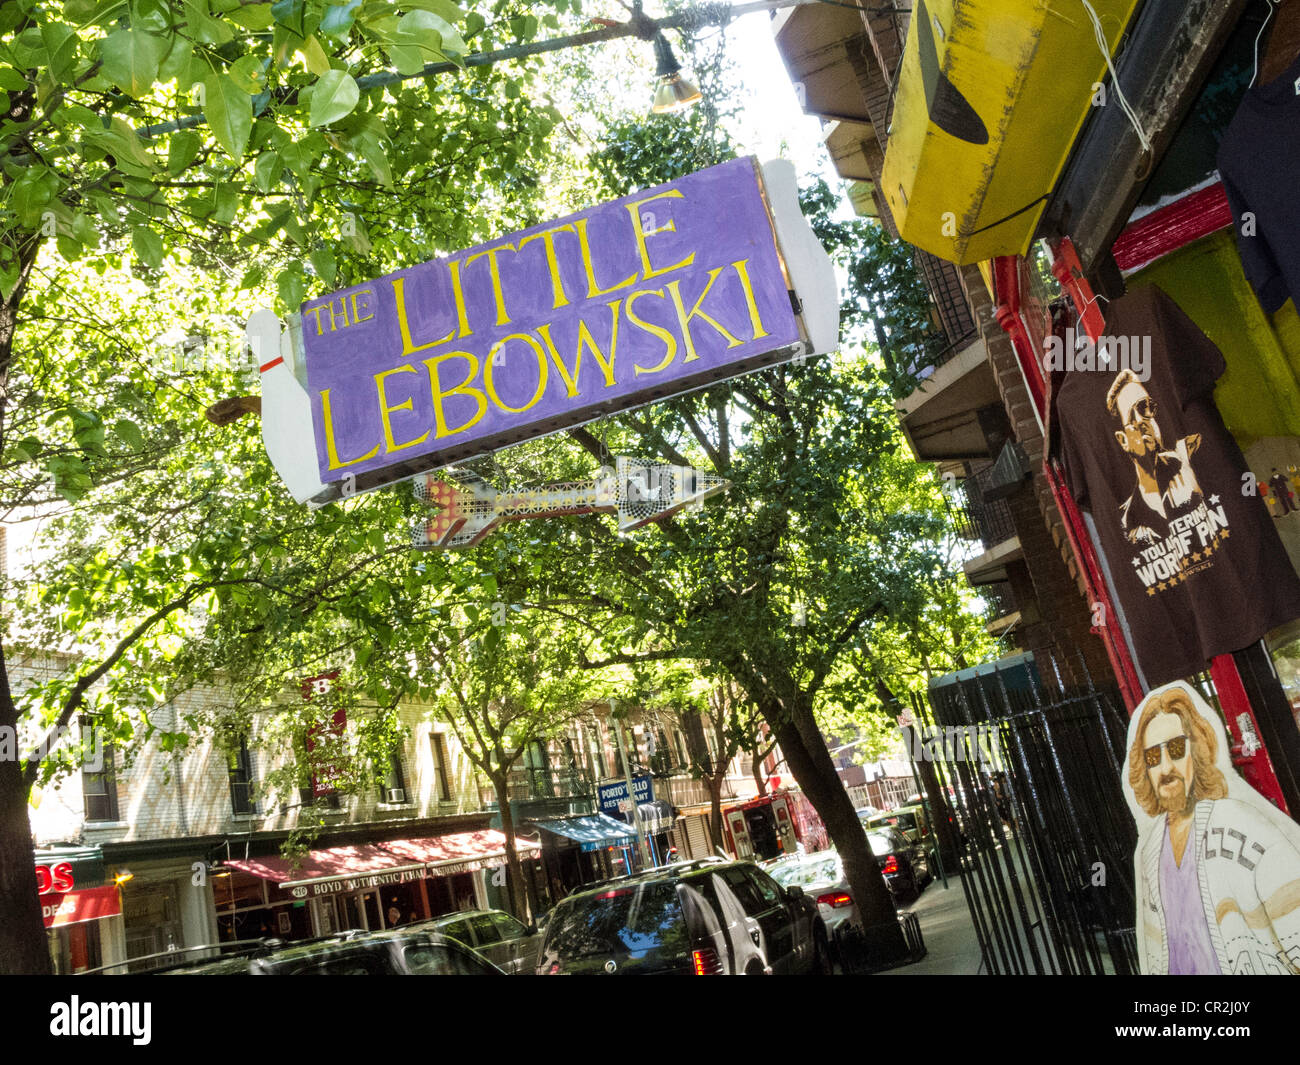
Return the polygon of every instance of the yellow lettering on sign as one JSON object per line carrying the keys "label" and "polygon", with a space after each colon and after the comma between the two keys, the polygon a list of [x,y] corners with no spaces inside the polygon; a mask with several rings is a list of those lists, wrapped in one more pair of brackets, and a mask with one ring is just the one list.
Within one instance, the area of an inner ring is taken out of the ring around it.
{"label": "yellow lettering on sign", "polygon": [[330,389],[324,389],[321,393],[322,415],[327,452],[330,470],[339,469],[368,460],[378,454],[380,444],[376,444],[369,452],[354,459],[343,461],[338,456],[332,421],[332,412],[330,394]]}
{"label": "yellow lettering on sign", "polygon": [[626,304],[627,318],[631,323],[644,331],[659,337],[665,344],[665,355],[659,363],[651,367],[645,367],[634,363],[634,375],[660,372],[668,367],[675,358],[678,346],[676,337],[667,329],[645,321],[635,314],[634,302],[644,296],[656,296],[661,299],[665,298],[663,288],[654,290],[637,290],[628,296]]}
{"label": "yellow lettering on sign", "polygon": [[607,304],[612,313],[611,338],[608,359],[601,350],[584,321],[580,320],[574,361],[571,371],[564,363],[551,336],[549,323],[539,326],[537,331],[546,345],[550,357],[564,380],[569,398],[579,395],[578,381],[584,349],[589,349],[603,371],[606,388],[614,385],[614,364],[616,357],[620,312],[622,303],[621,299]]}
{"label": "yellow lettering on sign", "polygon": [[579,239],[582,262],[588,283],[588,291],[587,298],[593,298],[610,293],[633,284],[638,278],[635,272],[624,280],[606,289],[600,288],[594,274],[591,252],[587,230],[588,218],[580,218],[574,222]]}
{"label": "yellow lettering on sign", "polygon": [[367,305],[361,309],[372,312],[363,316],[361,312],[358,308],[358,298],[373,296],[373,292],[367,289],[352,293],[350,299],[352,311],[352,323],[355,324],[366,321],[373,320],[374,316],[372,308]]}
{"label": "yellow lettering on sign", "polygon": [[502,251],[508,250],[512,252],[518,251],[512,242],[504,242],[499,245],[471,255],[465,261],[466,268],[476,261],[481,258],[487,258],[489,263],[489,270],[494,297],[497,308],[497,318],[495,324],[499,326],[509,324],[511,320],[506,311],[502,289],[497,254]]}
{"label": "yellow lettering on sign", "polygon": [[652,268],[646,243],[647,236],[655,233],[676,232],[675,220],[669,219],[665,224],[657,226],[648,235],[644,228],[641,206],[662,198],[685,198],[680,190],[669,190],[625,205],[631,216],[634,233],[642,266],[642,277],[646,280],[689,265],[694,261],[694,252],[675,264],[658,269]]}
{"label": "yellow lettering on sign", "polygon": [[329,313],[330,319],[329,331],[334,331],[339,328],[343,328],[351,324],[347,317],[347,296],[339,298],[337,315],[335,309],[335,305],[333,301],[321,304],[309,309],[307,314],[314,314],[317,327],[317,335],[323,335],[324,330],[321,319],[321,312],[326,309]]}
{"label": "yellow lettering on sign", "polygon": [[[412,339],[407,313],[404,291],[405,278],[397,277],[392,279],[399,330],[403,345],[402,357],[407,357],[419,351],[426,350],[448,342],[458,333],[455,327],[442,337],[425,343],[417,344]],[[464,330],[465,324],[463,300],[457,283],[459,262],[452,264],[459,325]]]}
{"label": "yellow lettering on sign", "polygon": [[399,444],[394,441],[390,417],[390,413],[401,410],[413,410],[413,397],[397,405],[390,405],[386,393],[385,378],[398,373],[418,373],[414,367],[407,364],[376,374],[374,378],[379,400],[381,418],[386,446],[386,453],[391,453],[423,443],[429,437],[429,430],[418,438]]}
{"label": "yellow lettering on sign", "polygon": [[[469,429],[483,417],[488,408],[488,402],[484,392],[470,384],[479,372],[479,360],[473,353],[462,351],[452,351],[423,360],[428,370],[435,417],[436,438],[455,434]],[[473,396],[478,410],[466,423],[453,429],[447,428],[442,400],[453,395]],[[438,368],[446,359],[461,358],[469,362],[470,368],[462,382],[450,389],[442,389]]]}
{"label": "yellow lettering on sign", "polygon": [[698,358],[690,331],[691,319],[698,318],[709,324],[728,341],[727,348],[743,345],[743,342],[731,334],[723,325],[700,309],[712,286],[725,267],[719,267],[709,272],[706,285],[688,313],[685,309],[680,292],[680,282],[676,280],[669,283],[667,287],[677,315],[687,353],[684,362],[692,361]]}
{"label": "yellow lettering on sign", "polygon": [[[539,402],[545,391],[548,378],[547,356],[536,339],[531,334],[511,334],[496,342],[493,346],[483,368],[484,387],[492,402],[502,411],[510,413],[524,413]],[[510,340],[522,340],[532,347],[536,356],[539,370],[539,382],[535,393],[529,402],[518,408],[510,407],[501,400],[496,390],[493,379],[493,369],[496,361],[496,357]]]}
{"label": "yellow lettering on sign", "polygon": [[747,259],[732,262],[741,283],[753,331],[751,341],[771,335],[763,327],[747,270]]}
{"label": "yellow lettering on sign", "polygon": [[554,243],[556,234],[565,231],[577,233],[572,224],[566,223],[530,235],[520,240],[518,248],[521,252],[531,242],[539,239],[543,241],[546,259],[553,289],[553,310],[568,305],[569,300],[563,286],[561,274]]}

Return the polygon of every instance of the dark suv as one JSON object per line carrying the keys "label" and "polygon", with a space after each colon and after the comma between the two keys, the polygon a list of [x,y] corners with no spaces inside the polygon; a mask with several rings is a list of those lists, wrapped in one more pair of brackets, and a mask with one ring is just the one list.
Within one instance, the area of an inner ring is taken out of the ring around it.
{"label": "dark suv", "polygon": [[373,933],[352,932],[275,949],[263,949],[248,955],[201,962],[168,969],[174,975],[505,975],[502,970],[454,939],[434,932],[398,929]]}
{"label": "dark suv", "polygon": [[830,973],[827,933],[815,903],[798,888],[783,888],[752,863],[711,861],[681,863],[606,882],[566,898],[551,912],[538,964],[538,974],[705,974]]}

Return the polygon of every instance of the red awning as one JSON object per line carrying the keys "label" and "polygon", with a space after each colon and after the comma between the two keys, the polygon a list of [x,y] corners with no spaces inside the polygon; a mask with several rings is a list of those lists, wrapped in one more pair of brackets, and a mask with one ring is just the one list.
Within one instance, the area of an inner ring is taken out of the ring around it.
{"label": "red awning", "polygon": [[[424,862],[429,876],[446,876],[504,865],[506,861],[505,851],[506,837],[500,830],[486,829],[480,831],[404,840],[388,841],[381,846],[406,859]],[[540,852],[540,844],[515,837],[516,850],[521,858],[528,858]]]}
{"label": "red awning", "polygon": [[[498,830],[487,829],[481,831],[324,849],[309,852],[296,862],[286,858],[270,857],[224,861],[225,866],[271,881],[297,894],[307,895],[294,889],[312,887],[312,895],[354,890],[434,876],[446,876],[505,864],[505,835]],[[516,838],[516,845],[521,858],[540,852],[540,844]]]}
{"label": "red awning", "polygon": [[49,928],[96,920],[121,914],[120,894],[117,886],[114,884],[59,894],[47,894],[40,897],[45,927]]}
{"label": "red awning", "polygon": [[270,857],[225,861],[224,865],[282,885],[289,885],[337,880],[368,878],[383,874],[414,873],[409,879],[419,879],[423,868],[372,843],[310,851],[296,861],[284,858]]}

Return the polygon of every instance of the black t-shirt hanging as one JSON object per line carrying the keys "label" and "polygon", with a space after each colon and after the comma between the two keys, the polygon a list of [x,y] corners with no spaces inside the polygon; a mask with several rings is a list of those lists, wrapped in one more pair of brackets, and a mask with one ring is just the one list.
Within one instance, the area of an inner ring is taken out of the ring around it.
{"label": "black t-shirt hanging", "polygon": [[1054,441],[1070,492],[1092,514],[1143,673],[1152,687],[1201,671],[1211,657],[1247,647],[1275,627],[1300,615],[1300,584],[1260,498],[1252,492],[1243,457],[1213,403],[1212,389],[1226,365],[1220,351],[1164,292],[1150,285],[1109,304],[1106,336],[1118,342],[1069,355],[1072,365],[1055,399],[1060,432]]}
{"label": "black t-shirt hanging", "polygon": [[1297,192],[1300,169],[1300,56],[1280,77],[1266,85],[1256,85],[1246,93],[1220,144],[1217,162],[1235,222],[1237,241],[1245,272],[1266,312],[1276,312],[1290,296],[1300,304],[1300,197]]}

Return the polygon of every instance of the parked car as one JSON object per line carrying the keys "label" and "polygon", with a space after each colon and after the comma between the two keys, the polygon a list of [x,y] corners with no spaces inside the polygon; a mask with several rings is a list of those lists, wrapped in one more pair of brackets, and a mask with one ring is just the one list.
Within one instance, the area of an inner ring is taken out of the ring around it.
{"label": "parked car", "polygon": [[772,973],[830,973],[828,934],[815,902],[796,887],[783,888],[751,862],[720,862],[715,859],[682,863],[608,881],[564,898],[555,908],[548,924],[537,970],[538,974],[643,974],[748,975]]}
{"label": "parked car", "polygon": [[507,913],[497,910],[480,910],[455,913],[415,924],[409,927],[435,930],[472,948],[510,974],[533,973],[536,965],[542,934],[536,926],[529,926]]}
{"label": "parked car", "polygon": [[173,967],[164,971],[176,975],[505,975],[504,971],[456,940],[434,931],[411,929],[395,929],[375,933],[351,932],[276,948],[269,947],[256,953]]}
{"label": "parked car", "polygon": [[776,882],[786,888],[796,886],[815,901],[832,944],[839,927],[851,914],[853,901],[838,853],[834,848],[820,852],[778,860],[768,872]]}
{"label": "parked car", "polygon": [[879,828],[867,833],[868,842],[885,878],[887,886],[895,896],[919,897],[924,885],[933,878],[925,849],[918,841],[896,828]]}

